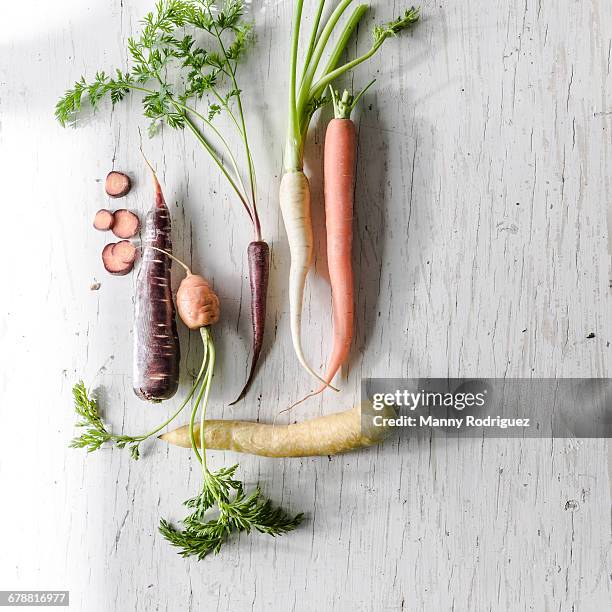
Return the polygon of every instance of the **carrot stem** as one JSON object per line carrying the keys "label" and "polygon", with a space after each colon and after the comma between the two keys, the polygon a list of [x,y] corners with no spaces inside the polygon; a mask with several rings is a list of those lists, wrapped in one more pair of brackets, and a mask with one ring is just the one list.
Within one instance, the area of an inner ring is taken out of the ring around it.
{"label": "carrot stem", "polygon": [[311,32],[311,36],[306,55],[305,56],[303,70],[301,84],[304,81],[314,50],[319,39],[318,32],[320,23],[326,0],[320,0],[318,9],[315,18]]}
{"label": "carrot stem", "polygon": [[326,23],[320,36],[307,68],[299,94],[297,105],[298,116],[301,118],[310,99],[309,92],[318,67],[319,63],[334,29],[342,15],[353,0],[343,0],[333,12]]}
{"label": "carrot stem", "polygon": [[288,171],[296,171],[301,170],[302,164],[302,146],[300,128],[300,123],[296,104],[297,94],[296,90],[297,84],[297,70],[299,39],[301,20],[304,0],[297,0],[294,15],[291,44],[290,79],[289,104],[289,121],[285,157],[285,169]]}
{"label": "carrot stem", "polygon": [[250,219],[254,223],[253,216],[245,196],[240,191],[240,190],[221,161],[219,160],[211,146],[208,142],[189,118],[190,117],[185,116],[185,122],[186,124],[209,153],[238,196]]}
{"label": "carrot stem", "polygon": [[419,9],[413,7],[406,11],[404,15],[392,22],[374,27],[374,40],[372,46],[369,51],[357,58],[345,64],[326,73],[311,87],[307,97],[308,100],[313,99],[321,95],[329,84],[342,75],[351,70],[372,57],[380,48],[388,38],[396,35],[403,30],[409,27],[418,21],[419,17]]}
{"label": "carrot stem", "polygon": [[[199,119],[212,131],[222,144],[230,160],[235,176],[240,185],[242,195],[246,198],[246,189],[237,165],[236,159],[226,139],[222,135],[212,122],[196,110],[183,104],[174,101],[174,105],[194,115]],[[226,110],[234,117],[229,108],[226,104]]]}
{"label": "carrot stem", "polygon": [[369,8],[368,5],[363,4],[356,7],[346,24],[337,42],[323,71],[324,75],[335,69],[347,47],[351,37],[354,31]]}
{"label": "carrot stem", "polygon": [[251,191],[252,219],[255,228],[256,240],[261,240],[261,227],[257,209],[257,201],[255,171],[252,157],[248,140],[245,118],[241,97],[235,74],[235,70],[228,55],[216,22],[214,18],[209,4],[205,4],[214,29],[214,34],[217,40],[229,69],[229,75],[236,94],[236,98],[240,122],[239,131],[244,145],[248,168],[250,187]]}
{"label": "carrot stem", "polygon": [[147,246],[141,248],[150,248],[154,250],[158,251],[164,254],[174,261],[182,267],[184,268],[188,276],[192,275],[190,268],[185,263],[175,256],[168,252],[164,250],[154,246],[147,245]]}

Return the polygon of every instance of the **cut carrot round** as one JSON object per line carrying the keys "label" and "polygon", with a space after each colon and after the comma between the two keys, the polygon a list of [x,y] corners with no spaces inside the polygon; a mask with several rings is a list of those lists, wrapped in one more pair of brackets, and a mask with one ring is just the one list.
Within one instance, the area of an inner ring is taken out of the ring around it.
{"label": "cut carrot round", "polygon": [[138,233],[140,226],[139,218],[132,212],[126,209],[120,209],[114,212],[114,223],[111,231],[119,238],[124,239],[128,239],[133,237]]}
{"label": "cut carrot round", "polygon": [[128,175],[121,172],[113,171],[107,175],[105,182],[105,191],[110,197],[119,198],[127,195],[131,188],[131,181]]}
{"label": "cut carrot round", "polygon": [[121,261],[126,264],[133,264],[136,258],[137,251],[134,245],[128,240],[123,240],[113,245],[111,252],[111,255],[115,258]]}
{"label": "cut carrot round", "polygon": [[105,246],[102,252],[102,259],[104,267],[110,274],[118,276],[126,275],[133,269],[133,262],[127,263],[121,260],[120,257],[114,254],[115,243],[112,243]]}
{"label": "cut carrot round", "polygon": [[105,209],[101,209],[95,215],[93,224],[94,228],[100,231],[107,231],[113,228],[114,222],[114,216],[112,212]]}

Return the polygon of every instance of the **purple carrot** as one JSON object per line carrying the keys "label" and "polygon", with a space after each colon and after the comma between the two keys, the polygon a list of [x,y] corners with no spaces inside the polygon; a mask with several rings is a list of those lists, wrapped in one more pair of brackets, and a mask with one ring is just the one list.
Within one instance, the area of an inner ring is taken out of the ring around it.
{"label": "purple carrot", "polygon": [[254,378],[263,342],[265,326],[267,294],[269,275],[269,245],[263,241],[254,241],[249,244],[248,250],[249,274],[251,293],[251,318],[253,333],[253,352],[249,376],[242,391],[236,400],[229,405],[234,405],[245,397]]}
{"label": "purple carrot", "polygon": [[152,170],[155,189],[155,204],[146,216],[142,262],[137,281],[135,307],[133,380],[134,392],[143,400],[157,402],[171,398],[178,390],[179,374],[180,350],[176,324],[175,311],[171,289],[171,260],[168,256],[148,247],[154,247],[172,253],[170,214],[165,202],[163,194],[153,168],[147,163]]}

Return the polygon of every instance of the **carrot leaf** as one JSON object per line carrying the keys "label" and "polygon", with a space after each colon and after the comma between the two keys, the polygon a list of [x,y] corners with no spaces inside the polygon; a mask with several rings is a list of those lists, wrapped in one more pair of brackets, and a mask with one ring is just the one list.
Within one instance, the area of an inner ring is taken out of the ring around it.
{"label": "carrot leaf", "polygon": [[405,29],[418,22],[420,10],[412,6],[410,9],[406,10],[404,14],[396,19],[385,24],[375,26],[373,33],[375,44],[380,42],[390,36],[396,35]]}
{"label": "carrot leaf", "polygon": [[[204,372],[190,418],[189,429],[192,448],[202,468],[202,486],[198,495],[187,500],[184,505],[193,511],[182,522],[183,528],[179,529],[163,518],[160,522],[159,531],[172,545],[180,549],[179,554],[184,557],[195,556],[200,560],[212,553],[218,553],[224,542],[234,533],[257,531],[273,536],[284,534],[296,528],[302,522],[303,514],[291,516],[281,509],[274,507],[270,501],[263,498],[259,486],[247,497],[242,482],[235,477],[238,465],[223,468],[213,473],[207,467],[205,440],[206,413],[215,364],[215,349],[209,329],[203,327],[200,331],[204,347]],[[195,422],[198,411],[200,415],[199,436],[195,431]]]}
{"label": "carrot leaf", "polygon": [[[225,542],[233,533],[249,533],[254,531],[273,536],[281,535],[297,528],[303,519],[302,513],[292,516],[263,497],[260,488],[256,487],[252,493],[246,496],[242,483],[234,478],[238,465],[207,474],[202,492],[197,497],[187,500],[184,505],[194,511],[182,521],[182,529],[176,527],[163,518],[159,525],[159,531],[172,545],[180,549],[179,554],[184,557],[195,556],[200,560],[212,553],[218,553]],[[210,510],[216,511],[213,517],[207,516]]]}
{"label": "carrot leaf", "polygon": [[143,438],[133,437],[114,434],[108,431],[101,417],[97,400],[89,395],[82,380],[73,386],[73,394],[75,411],[81,419],[75,426],[86,429],[80,436],[73,438],[69,446],[73,448],[86,448],[88,453],[98,451],[105,443],[114,442],[120,449],[130,445],[130,453],[133,459],[139,459],[139,445]]}

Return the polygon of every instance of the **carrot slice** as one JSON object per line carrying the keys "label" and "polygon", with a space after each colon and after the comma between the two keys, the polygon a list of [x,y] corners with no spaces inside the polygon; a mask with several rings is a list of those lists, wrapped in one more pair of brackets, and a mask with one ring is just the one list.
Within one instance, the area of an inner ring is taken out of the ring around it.
{"label": "carrot slice", "polygon": [[93,224],[94,228],[100,231],[107,231],[113,228],[114,220],[114,216],[112,212],[105,209],[101,209],[95,215]]}
{"label": "carrot slice", "polygon": [[120,209],[114,212],[114,224],[111,231],[119,238],[124,239],[128,239],[134,237],[138,232],[140,228],[140,222],[138,217],[132,212],[126,209]]}
{"label": "carrot slice", "polygon": [[105,246],[102,252],[102,260],[105,268],[111,275],[122,276],[127,274],[133,269],[133,263],[126,263],[112,253],[116,245],[112,243]]}
{"label": "carrot slice", "polygon": [[118,259],[122,262],[126,264],[133,264],[136,258],[137,251],[134,245],[128,240],[123,240],[113,245],[111,252],[112,257]]}
{"label": "carrot slice", "polygon": [[119,198],[127,195],[131,188],[131,181],[128,175],[121,172],[113,171],[107,175],[105,182],[105,191],[110,197]]}

